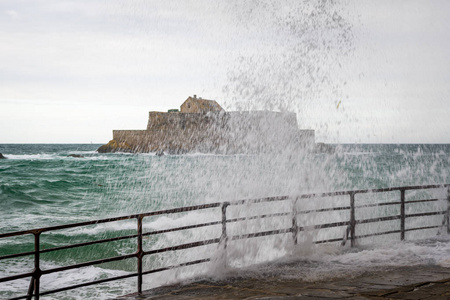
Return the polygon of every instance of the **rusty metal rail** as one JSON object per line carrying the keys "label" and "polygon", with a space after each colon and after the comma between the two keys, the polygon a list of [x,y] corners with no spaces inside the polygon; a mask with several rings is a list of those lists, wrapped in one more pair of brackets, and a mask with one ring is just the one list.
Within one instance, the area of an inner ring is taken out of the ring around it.
{"label": "rusty metal rail", "polygon": [[[143,257],[150,255],[213,244],[219,244],[225,249],[230,241],[281,234],[292,234],[293,243],[297,245],[299,232],[310,230],[309,226],[300,226],[297,216],[313,213],[320,213],[338,211],[349,211],[349,220],[334,222],[311,226],[314,230],[339,227],[345,227],[344,237],[314,241],[318,244],[334,242],[341,242],[343,246],[349,238],[352,247],[356,245],[356,240],[376,236],[391,234],[400,234],[400,239],[404,241],[406,232],[420,230],[440,228],[445,227],[446,233],[450,234],[450,184],[440,185],[412,186],[376,189],[343,191],[293,196],[270,197],[259,199],[249,199],[236,201],[222,202],[171,209],[132,215],[36,229],[0,234],[0,239],[19,236],[34,235],[34,251],[11,254],[0,256],[0,262],[7,259],[34,255],[34,270],[26,273],[0,278],[0,283],[26,278],[31,278],[27,294],[9,299],[37,299],[41,296],[107,282],[137,277],[137,293],[142,293],[143,276],[171,269],[194,265],[211,261],[211,257],[150,270],[143,270]],[[133,273],[42,292],[40,290],[40,279],[43,275],[132,258],[137,259],[137,271]],[[45,249],[41,249],[40,234],[60,230],[115,222],[136,219],[136,234],[122,236]],[[128,239],[136,239],[136,253],[111,257],[49,269],[41,269],[41,263],[40,254]],[[147,232],[143,232],[143,219],[147,217],[169,215],[179,213],[209,209],[221,208],[221,220]],[[219,225],[223,228],[219,237],[157,249],[145,251],[143,247],[143,238],[147,236]],[[447,189],[447,206],[445,210],[428,212],[416,212],[412,214],[406,214],[406,204],[435,202],[439,199],[426,199],[406,201],[405,192],[415,190],[429,190],[432,189]],[[280,217],[291,217],[292,225],[288,228],[270,230],[240,234],[228,235],[227,225],[244,221]],[[292,201],[292,211],[241,217],[227,218],[227,209],[232,206],[247,205],[280,201]],[[336,207],[307,210],[298,210],[298,202],[302,199],[315,199],[333,197],[338,196],[349,196],[349,205]],[[400,214],[375,218],[361,219],[357,220],[355,216],[356,209],[400,205]],[[364,205],[356,205],[356,195],[372,193],[396,192],[400,192],[400,201],[396,201],[384,203],[372,203]],[[400,220],[399,228],[386,231],[367,234],[356,235],[356,225],[394,220]],[[405,223],[406,218],[434,216],[443,215],[442,225],[436,225],[411,228],[406,228]]]}

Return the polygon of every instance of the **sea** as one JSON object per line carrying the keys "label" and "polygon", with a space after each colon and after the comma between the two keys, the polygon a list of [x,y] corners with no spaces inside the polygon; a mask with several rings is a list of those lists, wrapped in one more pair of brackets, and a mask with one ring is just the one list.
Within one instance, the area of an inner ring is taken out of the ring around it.
{"label": "sea", "polygon": [[[0,233],[5,233],[200,204],[277,196],[294,196],[311,193],[450,183],[450,144],[360,144],[330,145],[320,151],[299,149],[259,155],[220,155],[199,153],[179,155],[132,154],[128,153],[97,153],[98,144],[0,144],[0,151],[7,159],[0,160]],[[227,250],[227,263],[208,263],[144,276],[144,289],[171,283],[188,281],[201,276],[212,277],[227,274],[239,274],[239,270],[258,267],[264,263],[266,274],[271,262],[290,260],[300,261],[302,267],[291,273],[311,281],[341,276],[352,276],[370,270],[403,265],[431,264],[450,267],[450,245],[448,236],[441,230],[430,230],[423,236],[408,234],[406,241],[400,241],[397,235],[363,240],[353,248],[335,243],[317,245],[312,242],[322,236],[312,230],[292,246],[290,235],[260,238],[251,241],[230,243]],[[136,262],[131,260],[88,267],[42,276],[41,291],[127,274],[135,272]],[[59,253],[41,254],[41,268],[46,269],[135,252],[136,244],[130,241],[121,241],[103,245],[96,245]],[[41,249],[76,243],[133,231],[136,227],[135,221],[128,220],[63,230],[43,235]],[[108,299],[136,292],[136,277],[45,296],[43,299]],[[217,211],[193,212],[149,218],[144,221],[144,231],[155,230],[220,219],[221,215]],[[190,251],[176,251],[172,253],[148,258],[143,266],[146,270],[162,266],[169,261],[180,261],[220,254],[220,247],[215,244]],[[188,233],[174,233],[146,240],[145,247],[155,248],[203,239],[207,236],[220,237],[221,227],[209,230],[203,229]],[[0,261],[0,278],[33,270],[33,256]],[[33,251],[33,238],[0,238],[0,256],[22,251]],[[0,283],[0,299],[18,296],[28,291],[29,279]],[[313,199],[301,204],[297,209],[322,207],[326,203],[331,207],[345,204],[348,198]],[[247,205],[228,212],[237,216],[275,210],[268,206],[255,207]],[[438,199],[434,208],[446,209],[447,190],[442,188],[431,191]],[[330,219],[331,213],[305,217],[306,223],[320,223]],[[279,217],[263,225],[284,226]],[[245,230],[261,227],[261,223],[244,223]],[[441,224],[441,215],[430,218],[429,223]],[[276,210],[290,209],[287,204],[277,206]],[[397,196],[392,193],[385,197],[392,200]],[[411,192],[407,197],[423,196]]]}

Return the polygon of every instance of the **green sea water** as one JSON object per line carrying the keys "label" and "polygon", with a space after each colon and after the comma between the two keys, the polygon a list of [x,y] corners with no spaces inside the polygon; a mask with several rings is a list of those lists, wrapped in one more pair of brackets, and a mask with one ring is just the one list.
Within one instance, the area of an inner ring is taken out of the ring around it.
{"label": "green sea water", "polygon": [[[99,219],[196,204],[272,196],[295,195],[303,193],[413,185],[450,183],[450,145],[334,145],[333,153],[320,153],[301,151],[262,155],[220,155],[198,154],[157,156],[153,153],[145,154],[100,154],[95,151],[101,145],[89,144],[0,144],[0,152],[8,159],[0,160],[0,232],[3,233]],[[79,242],[135,231],[135,224],[129,221],[111,225],[98,225],[43,235],[42,242],[43,249]],[[102,256],[108,257],[135,252],[135,246],[132,242],[123,241],[102,245],[92,246],[65,253],[42,255],[44,267],[49,268],[75,262],[94,260]],[[69,281],[76,283],[134,271],[135,262],[112,263],[46,278],[49,287],[57,288],[64,285]],[[54,299],[83,299],[89,296],[104,298],[136,291],[133,279],[116,284],[107,284],[72,294],[54,295]],[[14,238],[0,241],[0,256],[20,251],[33,251],[32,238]],[[32,258],[21,258],[0,263],[0,277],[32,270]],[[146,228],[163,228],[179,222],[190,222],[206,217],[195,213],[171,218],[152,218],[145,224]],[[28,286],[28,282],[23,280],[0,284],[0,298],[14,295]],[[174,240],[181,241],[181,236],[169,236],[146,241],[149,247],[161,246]],[[168,258],[151,258],[146,265],[157,265]],[[277,257],[276,250],[273,255],[266,255],[267,259]],[[216,235],[220,228],[215,228],[211,234]],[[220,219],[219,215],[212,218]]]}

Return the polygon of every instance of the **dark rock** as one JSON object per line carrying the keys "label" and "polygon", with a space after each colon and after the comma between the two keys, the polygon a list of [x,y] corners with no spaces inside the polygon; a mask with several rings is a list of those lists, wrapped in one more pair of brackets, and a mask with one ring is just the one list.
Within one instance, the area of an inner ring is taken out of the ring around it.
{"label": "dark rock", "polygon": [[165,151],[160,150],[156,152],[155,155],[157,156],[161,156],[165,155],[164,152]]}
{"label": "dark rock", "polygon": [[80,158],[84,158],[84,156],[77,154],[69,154],[68,157]]}
{"label": "dark rock", "polygon": [[0,159],[5,159],[7,158],[3,156],[1,152],[0,154]]}
{"label": "dark rock", "polygon": [[335,153],[335,147],[332,145],[327,144],[323,143],[317,143],[315,147],[315,152],[318,153],[324,153],[331,154]]}
{"label": "dark rock", "polygon": [[102,153],[108,153],[121,152],[125,152],[129,153],[134,151],[133,150],[131,146],[128,143],[124,142],[119,142],[115,140],[112,140],[108,142],[108,144],[103,145],[97,149],[97,152]]}

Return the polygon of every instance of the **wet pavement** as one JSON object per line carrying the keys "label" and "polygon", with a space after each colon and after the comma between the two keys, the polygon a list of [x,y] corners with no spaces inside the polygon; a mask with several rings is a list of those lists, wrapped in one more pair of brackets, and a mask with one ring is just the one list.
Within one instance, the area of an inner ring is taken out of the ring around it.
{"label": "wet pavement", "polygon": [[399,267],[387,267],[383,269],[362,272],[355,276],[340,277],[319,281],[306,281],[301,278],[286,277],[281,273],[255,277],[251,273],[239,272],[239,276],[234,276],[220,280],[199,280],[191,283],[170,285],[146,291],[141,296],[134,294],[118,298],[124,300],[138,299],[140,300],[193,299],[273,299],[287,300],[294,299],[435,299],[450,299],[450,268],[432,265],[423,265],[419,266]]}

